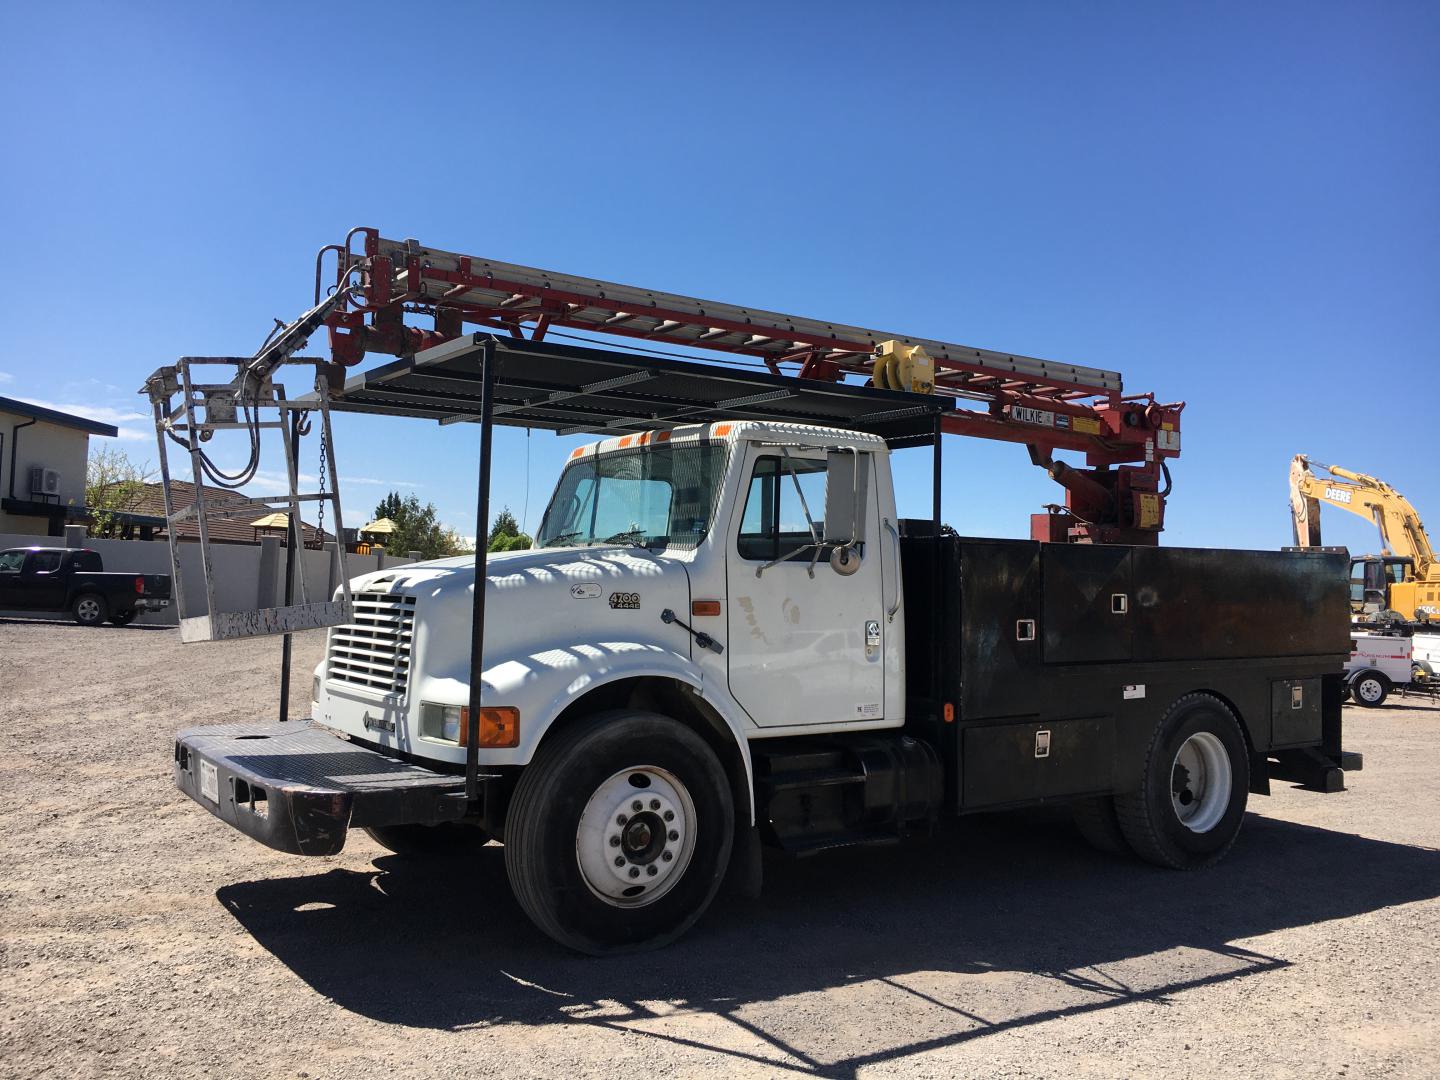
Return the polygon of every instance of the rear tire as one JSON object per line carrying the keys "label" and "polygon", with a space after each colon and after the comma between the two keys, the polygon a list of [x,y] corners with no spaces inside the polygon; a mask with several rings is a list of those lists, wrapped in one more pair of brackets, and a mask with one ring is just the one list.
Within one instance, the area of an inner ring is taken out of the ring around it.
{"label": "rear tire", "polygon": [[1120,825],[1112,796],[1097,796],[1076,801],[1071,804],[1072,816],[1078,831],[1091,846],[1103,852],[1116,855],[1129,855],[1131,851]]}
{"label": "rear tire", "polygon": [[446,822],[433,825],[417,824],[365,827],[364,831],[377,843],[394,854],[406,857],[424,857],[469,854],[486,845],[491,838],[481,827],[457,822]]}
{"label": "rear tire", "polygon": [[1207,866],[1219,861],[1234,842],[1242,822],[1248,798],[1249,758],[1245,737],[1234,714],[1221,701],[1207,694],[1195,693],[1178,698],[1157,725],[1149,749],[1140,790],[1115,797],[1114,802],[1123,835],[1138,856],[1157,865],[1186,870]]}
{"label": "rear tire", "polygon": [[1366,707],[1377,707],[1384,703],[1392,688],[1391,681],[1381,671],[1363,671],[1351,681],[1350,688],[1356,703]]}
{"label": "rear tire", "polygon": [[734,834],[734,812],[728,779],[714,752],[698,734],[674,720],[656,713],[621,711],[598,714],[560,732],[542,745],[520,778],[506,818],[506,869],[518,902],[537,927],[559,943],[581,952],[600,955],[656,949],[676,939],[700,918],[718,892],[728,866]]}
{"label": "rear tire", "polygon": [[72,615],[77,623],[83,626],[97,626],[104,622],[109,616],[109,605],[103,596],[93,593],[83,593],[75,598],[71,606]]}

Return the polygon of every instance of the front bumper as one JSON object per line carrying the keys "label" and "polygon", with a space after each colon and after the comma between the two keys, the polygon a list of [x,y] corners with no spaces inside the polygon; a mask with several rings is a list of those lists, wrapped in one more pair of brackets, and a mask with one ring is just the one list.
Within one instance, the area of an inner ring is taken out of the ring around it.
{"label": "front bumper", "polygon": [[175,785],[215,815],[252,838],[276,850],[299,855],[333,855],[342,850],[349,827],[439,823],[459,819],[467,813],[463,777],[435,772],[347,741],[306,721],[221,725],[183,730],[175,736]]}

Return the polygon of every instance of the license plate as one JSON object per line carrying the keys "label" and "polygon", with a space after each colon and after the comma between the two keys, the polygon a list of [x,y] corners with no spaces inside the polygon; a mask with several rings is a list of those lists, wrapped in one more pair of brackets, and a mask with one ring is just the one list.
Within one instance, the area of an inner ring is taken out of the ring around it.
{"label": "license plate", "polygon": [[216,765],[201,758],[200,763],[200,791],[203,796],[218,804],[218,771]]}

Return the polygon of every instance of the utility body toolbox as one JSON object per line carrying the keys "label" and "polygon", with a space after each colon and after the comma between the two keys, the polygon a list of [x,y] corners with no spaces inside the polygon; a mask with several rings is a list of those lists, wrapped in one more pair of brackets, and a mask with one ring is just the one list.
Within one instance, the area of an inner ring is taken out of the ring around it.
{"label": "utility body toolbox", "polygon": [[1244,729],[1251,754],[1251,789],[1263,794],[1272,775],[1330,792],[1344,788],[1342,770],[1360,768],[1360,756],[1341,752],[1341,672],[1350,647],[1343,555],[1320,552],[1275,552],[1063,544],[934,536],[929,522],[907,522],[902,537],[907,638],[908,731],[938,746],[948,765],[946,801],[955,812],[1130,790],[1139,785],[1151,734],[1168,708],[1186,693],[1207,692],[1230,706]]}

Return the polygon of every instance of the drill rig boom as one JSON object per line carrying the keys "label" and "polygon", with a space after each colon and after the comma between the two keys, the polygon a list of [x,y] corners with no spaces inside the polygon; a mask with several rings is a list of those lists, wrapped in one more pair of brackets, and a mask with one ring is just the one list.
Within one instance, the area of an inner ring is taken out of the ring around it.
{"label": "drill rig boom", "polygon": [[[1066,487],[1066,505],[1032,517],[1032,537],[1044,540],[1155,544],[1162,529],[1169,480],[1165,462],[1180,453],[1179,417],[1184,403],[1161,404],[1151,395],[1125,396],[1120,373],[705,300],[449,252],[381,237],[376,229],[353,229],[344,243],[322,248],[316,260],[315,306],[267,348],[284,353],[286,336],[308,336],[319,318],[328,328],[334,361],[353,366],[370,352],[407,356],[460,336],[468,325],[536,341],[572,329],[631,341],[630,347],[653,352],[656,345],[707,350],[758,359],[773,374],[830,381],[872,380],[875,386],[945,394],[977,405],[945,416],[943,431],[1027,445],[1030,457]],[[331,251],[338,262],[332,293],[321,297],[322,266]],[[1052,459],[1054,450],[1083,451],[1087,468],[1072,468]],[[406,322],[418,314],[433,321],[427,329]]]}

